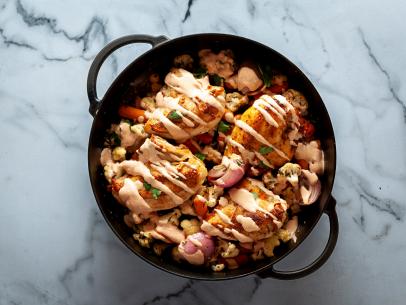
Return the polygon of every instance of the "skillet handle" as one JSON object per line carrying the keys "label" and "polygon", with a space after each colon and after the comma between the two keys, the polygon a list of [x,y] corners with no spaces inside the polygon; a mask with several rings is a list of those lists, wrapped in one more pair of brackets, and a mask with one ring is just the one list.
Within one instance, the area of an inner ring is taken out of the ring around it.
{"label": "skillet handle", "polygon": [[158,44],[168,40],[168,38],[164,36],[157,36],[157,37],[146,35],[140,35],[136,34],[122,37],[112,41],[101,50],[96,56],[89,70],[87,81],[87,92],[90,104],[89,111],[92,116],[95,116],[99,106],[100,100],[97,95],[96,87],[97,77],[100,69],[102,65],[109,55],[119,48],[126,45],[134,43],[147,43],[154,47]]}
{"label": "skillet handle", "polygon": [[332,253],[334,249],[338,239],[339,227],[337,214],[335,208],[336,204],[336,200],[332,197],[331,197],[327,207],[324,212],[328,215],[330,224],[330,235],[324,250],[318,258],[314,262],[307,266],[303,268],[297,270],[291,271],[279,271],[274,269],[273,266],[268,270],[259,273],[258,276],[262,278],[266,278],[270,277],[279,279],[284,280],[292,280],[301,278],[306,276],[314,272],[322,266],[328,259]]}

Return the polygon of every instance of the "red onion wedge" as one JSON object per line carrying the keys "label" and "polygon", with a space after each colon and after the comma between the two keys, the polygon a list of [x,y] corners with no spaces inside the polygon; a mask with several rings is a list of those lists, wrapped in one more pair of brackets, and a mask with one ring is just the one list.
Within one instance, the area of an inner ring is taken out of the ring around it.
{"label": "red onion wedge", "polygon": [[223,188],[227,188],[232,186],[238,182],[244,176],[245,172],[245,167],[242,160],[241,156],[233,154],[229,157],[224,156],[221,164],[214,167],[209,171],[208,176],[208,180],[213,183],[213,184]]}
{"label": "red onion wedge", "polygon": [[316,174],[313,173],[307,170],[302,170],[302,176],[304,179],[300,188],[300,192],[302,197],[303,203],[301,204],[305,205],[309,205],[313,203],[317,200],[321,193],[321,184]]}
{"label": "red onion wedge", "polygon": [[214,242],[210,236],[202,232],[199,232],[188,236],[186,240],[185,240],[179,244],[178,249],[181,257],[188,261],[190,264],[199,265],[203,264],[209,258],[213,255],[215,248]]}

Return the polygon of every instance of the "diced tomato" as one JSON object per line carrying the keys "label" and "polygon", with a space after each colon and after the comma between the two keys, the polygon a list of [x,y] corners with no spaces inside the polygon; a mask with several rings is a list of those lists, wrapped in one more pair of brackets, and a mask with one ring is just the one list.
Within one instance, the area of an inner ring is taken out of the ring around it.
{"label": "diced tomato", "polygon": [[112,178],[112,182],[111,187],[112,185],[112,190],[116,192],[120,192],[119,191],[123,185],[124,184],[119,182],[114,178]]}
{"label": "diced tomato", "polygon": [[269,87],[270,91],[277,94],[281,94],[285,92],[288,88],[288,84],[285,82],[281,85],[277,85],[275,84],[270,86],[272,87]]}
{"label": "diced tomato", "polygon": [[193,200],[193,204],[196,211],[197,215],[203,218],[207,213],[208,209],[208,208],[205,202],[200,200],[199,199],[195,197]]}
{"label": "diced tomato", "polygon": [[208,133],[203,133],[205,134],[201,134],[194,137],[197,141],[202,143],[206,145],[208,145],[212,143],[213,139],[213,135],[212,135]]}
{"label": "diced tomato", "polygon": [[313,135],[315,131],[315,127],[312,123],[307,120],[303,118],[300,118],[299,120],[301,127],[300,125],[300,130],[305,138],[311,138]]}
{"label": "diced tomato", "polygon": [[190,139],[186,141],[183,144],[194,154],[198,152],[199,151],[197,147],[193,144],[191,140]]}
{"label": "diced tomato", "polygon": [[253,96],[255,100],[259,99],[263,94],[264,96],[264,92],[260,92],[260,93],[253,95]]}
{"label": "diced tomato", "polygon": [[309,163],[305,160],[299,159],[301,160],[297,160],[297,164],[299,164],[300,165],[302,169],[307,169],[305,170],[309,169]]}
{"label": "diced tomato", "polygon": [[239,266],[241,266],[245,264],[249,261],[249,257],[245,254],[239,254],[238,256],[234,257],[234,258]]}

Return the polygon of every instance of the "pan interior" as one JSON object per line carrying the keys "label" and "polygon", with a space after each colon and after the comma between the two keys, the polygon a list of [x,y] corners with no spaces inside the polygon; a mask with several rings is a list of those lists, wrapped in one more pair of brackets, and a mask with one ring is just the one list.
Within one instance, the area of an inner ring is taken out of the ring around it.
{"label": "pan interior", "polygon": [[[146,52],[127,67],[116,79],[107,92],[94,120],[90,136],[88,153],[89,171],[92,187],[101,212],[112,229],[125,245],[146,261],[162,269],[178,275],[193,278],[212,280],[233,278],[253,273],[268,267],[281,259],[300,244],[311,231],[318,221],[330,197],[334,179],[336,158],[335,153],[335,139],[330,119],[321,98],[309,80],[297,67],[284,57],[270,48],[254,41],[239,37],[221,34],[199,34],[177,38],[164,43]],[[299,224],[296,243],[291,241],[278,247],[275,251],[275,257],[262,260],[243,267],[225,272],[213,272],[209,270],[189,265],[176,263],[167,257],[158,257],[150,250],[142,247],[133,239],[131,230],[123,223],[124,208],[118,204],[106,188],[106,182],[99,163],[100,153],[103,148],[104,134],[111,124],[119,121],[118,108],[120,101],[127,97],[129,88],[141,92],[149,74],[153,72],[163,75],[171,68],[173,57],[183,54],[197,54],[199,49],[209,48],[215,51],[226,49],[231,49],[238,61],[251,60],[259,64],[269,64],[288,76],[289,87],[301,91],[309,102],[309,111],[319,120],[316,128],[325,156],[325,172],[320,178],[322,185],[322,194],[317,202],[303,210],[299,215]]]}

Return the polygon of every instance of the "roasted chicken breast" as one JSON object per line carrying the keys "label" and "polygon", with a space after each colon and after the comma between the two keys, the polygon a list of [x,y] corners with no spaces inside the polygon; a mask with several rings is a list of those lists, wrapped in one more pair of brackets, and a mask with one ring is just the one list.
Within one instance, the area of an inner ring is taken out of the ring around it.
{"label": "roasted chicken breast", "polygon": [[229,157],[232,153],[241,154],[244,159],[249,158],[249,155],[255,154],[255,157],[270,167],[277,167],[282,165],[292,159],[295,150],[294,141],[298,132],[298,118],[292,105],[282,95],[267,96],[269,95],[263,95],[250,107],[242,114],[240,119],[235,121],[235,126],[231,134],[231,141],[228,141],[225,151],[225,155]]}
{"label": "roasted chicken breast", "polygon": [[229,191],[226,200],[221,200],[224,205],[217,205],[213,213],[209,214],[206,218],[206,222],[202,225],[202,229],[210,234],[214,234],[226,239],[235,240],[242,242],[250,242],[259,240],[267,237],[271,235],[281,227],[287,216],[286,210],[287,206],[285,201],[265,188],[261,181],[245,178],[234,188]]}
{"label": "roasted chicken breast", "polygon": [[203,162],[192,154],[189,149],[182,145],[176,146],[169,143],[160,137],[152,135],[150,139],[146,139],[144,143],[134,155],[132,160],[127,160],[120,163],[120,166],[124,173],[124,175],[112,179],[112,188],[113,194],[117,198],[131,210],[137,214],[173,208],[181,204],[195,194],[203,183],[207,175],[207,171]]}
{"label": "roasted chicken breast", "polygon": [[223,87],[210,86],[208,77],[196,79],[193,74],[183,69],[173,69],[165,78],[165,85],[156,96],[156,104],[157,108],[150,114],[145,126],[145,131],[151,134],[155,134],[168,139],[174,139],[178,142],[183,142],[196,135],[204,133],[214,128],[219,122],[225,111],[225,92]]}

